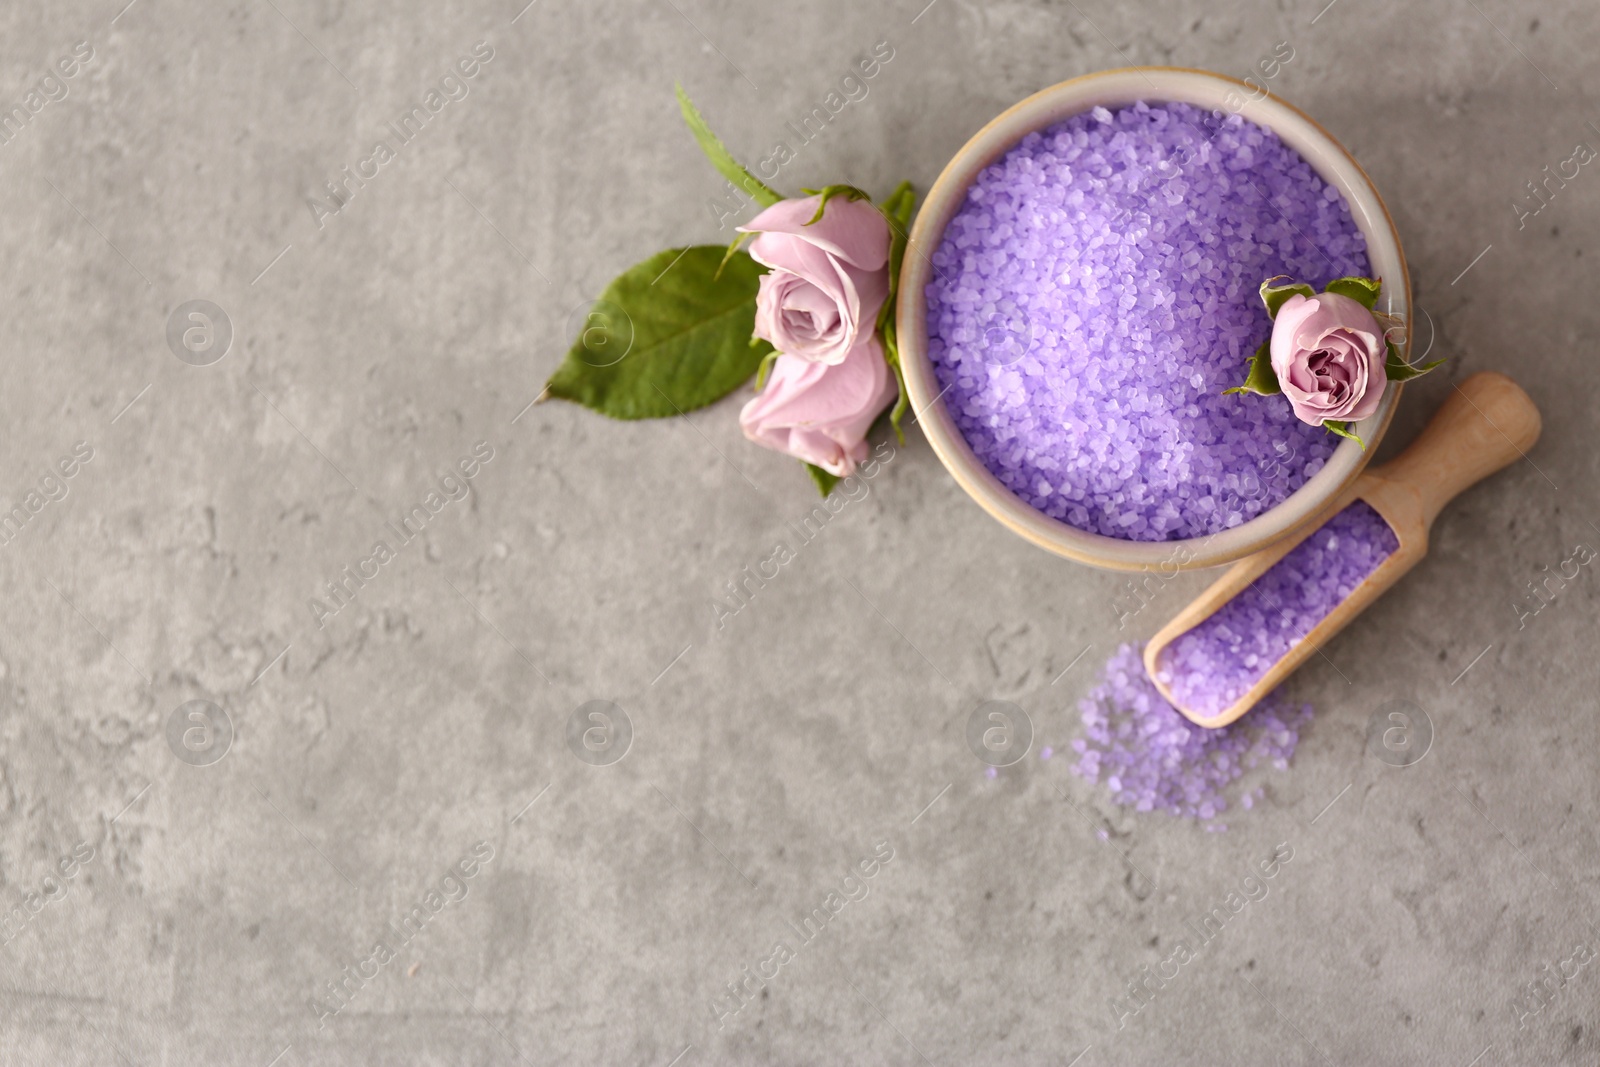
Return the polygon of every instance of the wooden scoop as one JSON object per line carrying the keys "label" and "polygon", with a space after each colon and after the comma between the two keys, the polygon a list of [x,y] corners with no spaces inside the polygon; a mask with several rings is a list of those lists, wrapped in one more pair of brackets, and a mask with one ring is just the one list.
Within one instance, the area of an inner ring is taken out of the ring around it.
{"label": "wooden scoop", "polygon": [[[1161,694],[1189,719],[1204,727],[1222,727],[1242,716],[1402,577],[1427,553],[1429,530],[1439,511],[1460,492],[1524,455],[1540,435],[1541,417],[1531,398],[1508,377],[1491,371],[1471,375],[1448,397],[1419,437],[1397,458],[1378,469],[1364,473],[1316,523],[1265,550],[1239,561],[1150,640],[1144,651],[1145,669]],[[1386,521],[1398,538],[1398,548],[1233,704],[1212,716],[1187,709],[1158,678],[1158,659],[1167,646],[1252,585],[1263,573],[1357,498],[1366,502]]]}

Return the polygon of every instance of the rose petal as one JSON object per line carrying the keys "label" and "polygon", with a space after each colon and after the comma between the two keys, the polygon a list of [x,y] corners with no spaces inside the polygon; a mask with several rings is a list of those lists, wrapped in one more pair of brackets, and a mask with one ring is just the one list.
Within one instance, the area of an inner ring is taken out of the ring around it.
{"label": "rose petal", "polygon": [[890,240],[888,224],[881,212],[867,201],[851,201],[845,194],[830,198],[823,217],[810,225],[806,225],[815,214],[820,194],[800,199],[784,200],[767,208],[747,224],[737,228],[741,232],[749,232],[792,235],[830,253],[856,268],[867,271],[882,270],[887,264]]}
{"label": "rose petal", "polygon": [[[756,333],[783,352],[813,361],[834,364],[841,362],[863,334],[875,329],[877,316],[887,296],[887,271],[864,272],[851,268],[817,246],[785,234],[762,234],[752,246],[752,256],[774,268],[764,277],[758,299]],[[836,305],[842,329],[838,334],[819,341],[789,333],[774,304],[791,298],[799,284],[812,285]]]}
{"label": "rose petal", "polygon": [[1311,299],[1296,294],[1284,303],[1275,321],[1270,346],[1273,368],[1297,418],[1315,425],[1326,419],[1358,421],[1373,414],[1387,385],[1381,326],[1364,304],[1336,293],[1322,293]]}
{"label": "rose petal", "polygon": [[1300,294],[1293,294],[1280,308],[1274,322],[1270,343],[1271,365],[1280,379],[1285,375],[1295,349],[1294,340],[1304,322],[1318,310],[1320,297],[1307,298]]}
{"label": "rose petal", "polygon": [[871,424],[895,394],[896,383],[884,359],[882,349],[875,336],[854,347],[843,362],[835,366],[811,362],[786,354],[778,357],[763,393],[747,403],[739,416],[746,437],[766,447],[797,456],[841,477],[851,472],[866,455],[864,437]]}

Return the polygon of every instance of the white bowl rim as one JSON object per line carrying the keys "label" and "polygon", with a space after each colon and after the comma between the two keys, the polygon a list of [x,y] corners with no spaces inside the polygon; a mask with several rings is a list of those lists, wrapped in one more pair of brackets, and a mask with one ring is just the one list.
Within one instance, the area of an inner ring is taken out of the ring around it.
{"label": "white bowl rim", "polygon": [[[1114,108],[1138,102],[1183,102],[1214,110],[1226,110],[1272,130],[1343,196],[1366,240],[1370,269],[1385,282],[1381,309],[1403,320],[1405,336],[1399,347],[1408,356],[1411,337],[1411,286],[1397,229],[1375,186],[1350,153],[1329,133],[1303,112],[1253,85],[1210,71],[1171,67],[1127,67],[1087,74],[1043,89],[1008,109],[977,132],[947,165],[927,195],[912,228],[903,265],[897,315],[897,337],[910,403],[933,449],[958,483],[992,516],[1029,541],[1064,557],[1108,569],[1195,568],[1230,563],[1287,537],[1319,517],[1358,476],[1389,426],[1402,388],[1398,382],[1387,389],[1376,412],[1356,427],[1367,448],[1344,439],[1321,469],[1281,503],[1232,528],[1205,537],[1159,541],[1129,541],[1086,531],[1045,515],[1013,494],[976,456],[947,411],[927,349],[925,291],[932,269],[931,256],[977,175],[1028,134],[1099,106]],[[1242,106],[1229,103],[1230,95],[1244,98]]]}

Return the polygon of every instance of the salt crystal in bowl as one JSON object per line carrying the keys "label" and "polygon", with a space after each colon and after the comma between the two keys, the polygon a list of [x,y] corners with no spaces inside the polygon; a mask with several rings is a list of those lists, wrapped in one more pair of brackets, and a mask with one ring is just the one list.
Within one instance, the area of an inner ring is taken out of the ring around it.
{"label": "salt crystal in bowl", "polygon": [[[1204,114],[1225,119],[1232,115],[1264,128],[1304,161],[1331,196],[1340,195],[1365,246],[1367,272],[1385,282],[1379,309],[1402,324],[1389,335],[1405,355],[1410,352],[1410,286],[1398,234],[1381,198],[1355,160],[1323,129],[1298,110],[1237,80],[1204,71],[1147,67],[1106,71],[1061,83],[1024,100],[981,129],[952,160],[928,194],[912,231],[903,267],[897,318],[898,337],[910,401],[934,450],[957,481],[991,515],[1032,542],[1065,557],[1109,569],[1194,568],[1225,564],[1257,551],[1318,519],[1359,473],[1389,424],[1402,387],[1390,384],[1376,413],[1355,428],[1368,447],[1343,439],[1331,449],[1314,437],[1320,467],[1273,505],[1230,527],[1185,533],[1169,513],[1167,529],[1135,527],[1130,538],[1093,531],[1080,515],[1056,519],[1028,502],[1032,474],[1010,489],[990,468],[997,462],[993,440],[983,442],[987,464],[963,433],[957,415],[973,426],[971,412],[951,410],[959,395],[950,366],[936,367],[950,342],[934,334],[929,318],[940,311],[928,297],[931,282],[947,290],[961,281],[934,264],[950,230],[957,244],[966,238],[951,223],[962,213],[981,174],[1032,135],[1093,112],[1095,122],[1134,105],[1189,105]],[[1110,424],[1140,418],[1146,398],[1132,390],[1103,397],[1116,411],[1094,412]],[[1129,476],[1124,514],[1097,517],[1101,528],[1150,510],[1150,488]],[[1241,427],[1248,426],[1265,410],[1242,405],[1289,405],[1282,397],[1231,396]],[[1236,297],[1253,305],[1251,351],[1271,328],[1253,287]],[[1068,464],[1129,463],[1125,445],[1113,442],[1113,451],[1066,457]],[[1229,483],[1253,478],[1256,464],[1240,461],[1248,469],[1220,472]],[[1069,274],[1050,283],[1065,286],[1089,284]],[[1324,433],[1305,426],[1284,426],[1284,434]],[[1039,461],[1048,470],[1063,459],[1056,441],[1056,454]],[[1247,351],[1239,359],[1234,385],[1244,377]],[[1124,499],[1114,476],[1107,498]],[[1098,377],[1102,368],[1091,362],[1079,370]],[[1050,343],[1073,342],[1058,328]],[[1082,381],[1083,391],[1091,393],[1103,383]],[[1178,338],[1155,337],[1156,349]],[[1160,362],[1152,360],[1152,375],[1161,375]],[[1340,255],[1319,257],[1331,267]],[[1032,457],[1035,441],[1021,441]],[[996,343],[1014,345],[1017,339],[1006,336]],[[977,337],[967,347],[988,343]],[[1135,291],[1124,286],[1122,300]]]}

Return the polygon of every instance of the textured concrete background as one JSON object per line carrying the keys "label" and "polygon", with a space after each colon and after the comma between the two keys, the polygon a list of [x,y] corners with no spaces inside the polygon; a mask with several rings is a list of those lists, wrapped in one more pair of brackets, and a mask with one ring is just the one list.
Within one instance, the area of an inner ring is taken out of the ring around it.
{"label": "textured concrete background", "polygon": [[[1530,1002],[1526,987],[1600,941],[1594,567],[1525,619],[1529,585],[1600,539],[1594,403],[1600,172],[1587,165],[1534,217],[1526,184],[1600,138],[1600,19],[1578,0],[1327,0],[812,3],[339,0],[33,0],[0,10],[0,103],[15,105],[81,40],[92,56],[1,150],[0,277],[6,297],[0,500],[39,506],[0,551],[0,898],[11,911],[0,948],[0,1060],[7,1064],[1079,1063],[1595,1063],[1600,966]],[[1241,76],[1285,40],[1296,54],[1269,84],[1352,146],[1395,211],[1443,371],[1410,389],[1383,454],[1407,442],[1456,379],[1489,367],[1517,376],[1544,408],[1546,435],[1534,453],[1446,511],[1425,564],[1290,684],[1320,709],[1290,772],[1263,775],[1267,800],[1217,835],[1171,817],[1131,815],[1037,751],[1075,736],[1076,702],[1117,642],[1150,634],[1210,578],[1186,574],[1119,632],[1114,605],[1126,579],[1055,560],[1007,533],[961,494],[918,436],[719,633],[711,600],[815,502],[796,463],[742,443],[733,399],[685,419],[622,426],[561,403],[526,409],[572,336],[571,317],[616,271],[664,246],[721,240],[705,204],[720,187],[676,117],[671,85],[681,79],[735,151],[757,158],[880,40],[895,58],[776,184],[928,185],[968,135],[1014,100],[1065,77],[1127,63],[1194,65]],[[481,41],[494,56],[443,111],[335,215],[307,205]],[[476,477],[337,614],[320,620],[307,603],[478,447]],[[1223,932],[1120,1029],[1110,1007],[1280,844],[1294,856]],[[968,712],[991,697],[1027,708],[1037,734],[1028,760],[989,779],[963,741]],[[727,992],[871,855],[893,857],[737,1014]],[[1397,769],[1368,753],[1367,720],[1396,698],[1419,704],[1437,731],[1425,760]],[[180,362],[166,340],[169,315],[189,300],[214,301],[234,331],[226,357],[203,367]],[[595,699],[617,702],[633,731],[622,759],[586,766],[567,743],[574,709]],[[388,929],[420,905],[427,924],[406,944]],[[42,483],[83,442],[72,479]],[[377,940],[396,957],[370,972]]]}

